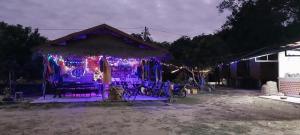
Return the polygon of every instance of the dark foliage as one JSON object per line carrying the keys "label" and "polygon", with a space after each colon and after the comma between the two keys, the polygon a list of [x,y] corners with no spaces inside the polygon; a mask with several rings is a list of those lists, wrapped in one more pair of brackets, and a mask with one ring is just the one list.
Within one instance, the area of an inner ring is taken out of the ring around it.
{"label": "dark foliage", "polygon": [[219,6],[220,11],[227,9],[232,12],[227,21],[223,26],[223,31],[227,31],[225,33],[224,39],[227,43],[231,49],[233,53],[243,52],[247,52],[268,46],[272,46],[281,45],[291,40],[296,36],[300,34],[300,32],[295,32],[291,34],[292,29],[289,28],[293,25],[299,26],[300,0],[224,0]]}
{"label": "dark foliage", "polygon": [[33,59],[32,54],[31,48],[38,45],[45,43],[46,39],[39,34],[37,29],[33,30],[29,27],[24,27],[21,25],[8,25],[7,23],[1,22],[0,23],[0,78],[2,80],[8,80],[8,72],[13,72],[16,78],[22,76],[28,79],[36,79],[41,77],[41,59]]}
{"label": "dark foliage", "polygon": [[227,10],[231,12],[221,30],[212,35],[200,35],[193,38],[187,37],[182,37],[171,44],[170,51],[174,57],[173,63],[182,65],[204,67],[209,67],[214,65],[223,61],[228,61],[233,58],[237,58],[255,50],[271,46],[279,46],[299,40],[300,40],[300,0],[223,0],[218,7],[219,11],[223,12]]}
{"label": "dark foliage", "polygon": [[207,68],[205,67],[210,66],[222,61],[230,51],[227,47],[226,49],[226,44],[219,35],[215,34],[217,35],[200,35],[193,38],[192,39],[188,37],[182,37],[179,39],[173,42],[169,50],[173,55],[174,58],[173,63],[181,65],[183,64],[184,65],[192,67]]}

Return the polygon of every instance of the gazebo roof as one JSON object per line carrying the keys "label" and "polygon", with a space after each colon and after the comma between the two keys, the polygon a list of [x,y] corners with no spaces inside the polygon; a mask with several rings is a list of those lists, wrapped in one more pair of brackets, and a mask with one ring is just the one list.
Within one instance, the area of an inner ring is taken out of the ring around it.
{"label": "gazebo roof", "polygon": [[46,44],[36,47],[35,50],[41,53],[46,54],[74,55],[78,56],[97,55],[106,55],[120,57],[132,57],[136,58],[136,57],[140,58],[147,57],[161,57],[165,56],[168,52],[167,50],[157,45],[145,42],[117,29],[105,24],[103,24],[88,29],[73,33],[46,43]]}

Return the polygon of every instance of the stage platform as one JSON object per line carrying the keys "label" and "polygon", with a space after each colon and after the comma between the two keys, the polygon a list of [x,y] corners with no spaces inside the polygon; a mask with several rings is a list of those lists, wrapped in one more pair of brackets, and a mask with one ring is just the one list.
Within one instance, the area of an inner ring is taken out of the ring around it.
{"label": "stage platform", "polygon": [[[103,101],[101,96],[68,96],[60,98],[53,98],[53,95],[46,95],[44,99],[44,97],[39,97],[39,98],[32,101],[31,103],[65,103],[82,102],[101,102]],[[137,96],[136,97],[135,101],[165,101],[169,99],[165,97],[159,97],[143,96],[139,96],[141,95]]]}

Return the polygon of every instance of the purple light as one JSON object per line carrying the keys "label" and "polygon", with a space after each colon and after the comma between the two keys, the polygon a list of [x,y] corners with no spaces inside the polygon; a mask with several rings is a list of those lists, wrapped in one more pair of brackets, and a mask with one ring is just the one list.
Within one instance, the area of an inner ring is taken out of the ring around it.
{"label": "purple light", "polygon": [[[53,59],[54,62],[61,67],[62,71],[61,72],[64,81],[88,82],[97,81],[95,80],[102,79],[103,75],[99,68],[99,62],[103,56],[95,56],[79,57],[71,56],[65,57],[57,55],[50,55],[49,54],[48,59]],[[115,81],[139,82],[141,79],[138,74],[138,67],[142,64],[142,60],[155,60],[152,58],[147,59],[131,58],[126,58],[128,59],[114,57],[110,56],[106,56],[108,62],[111,66],[111,70],[112,80]]]}

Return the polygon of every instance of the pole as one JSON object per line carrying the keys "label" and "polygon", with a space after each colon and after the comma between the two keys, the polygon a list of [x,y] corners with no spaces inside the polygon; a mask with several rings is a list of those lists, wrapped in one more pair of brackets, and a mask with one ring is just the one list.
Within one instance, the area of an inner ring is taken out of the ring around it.
{"label": "pole", "polygon": [[44,93],[42,93],[45,100],[46,85],[46,80],[47,66],[47,60],[43,55],[43,78],[42,87],[42,91]]}

